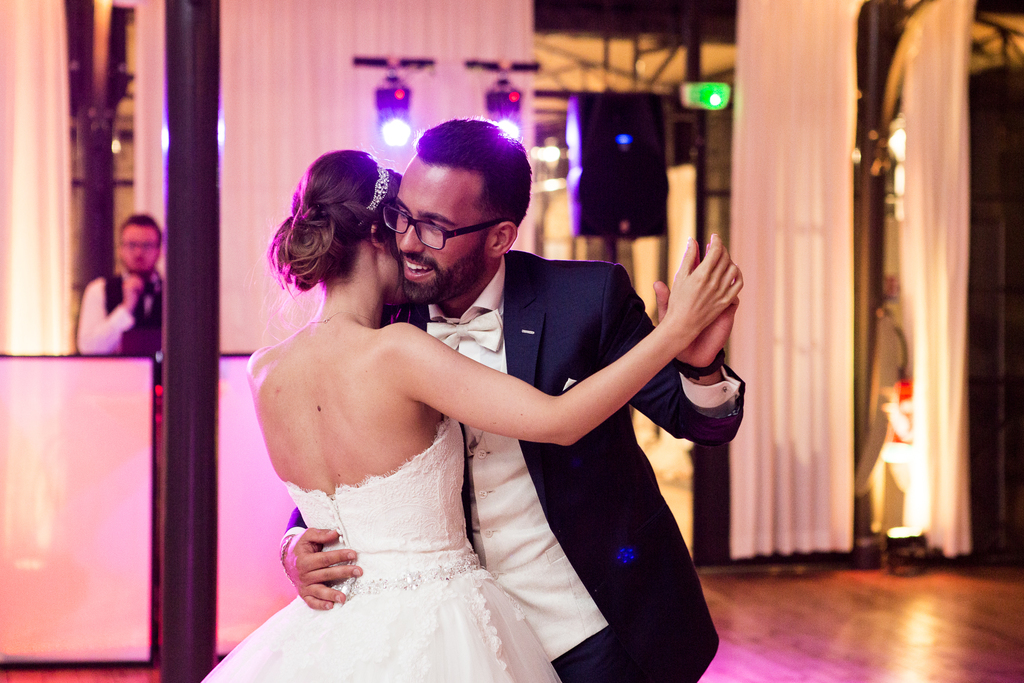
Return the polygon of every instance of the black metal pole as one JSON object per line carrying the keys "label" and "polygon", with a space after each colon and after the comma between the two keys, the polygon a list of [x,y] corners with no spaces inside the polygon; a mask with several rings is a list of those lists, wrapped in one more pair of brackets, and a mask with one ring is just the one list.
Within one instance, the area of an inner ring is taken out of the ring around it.
{"label": "black metal pole", "polygon": [[[886,80],[898,39],[901,9],[895,0],[869,0],[862,6],[858,29],[858,78],[861,95],[858,103],[860,161],[857,176],[856,230],[854,235],[855,309],[854,387],[855,425],[854,451],[858,459],[866,456],[862,451],[872,410],[870,405],[870,372],[876,344],[877,311],[883,304],[883,259],[885,220],[885,179],[881,162],[886,151],[888,130],[882,130],[882,109]],[[871,530],[870,493],[854,498],[854,566],[864,569],[877,568],[881,563],[880,537]]]}
{"label": "black metal pole", "polygon": [[165,509],[160,668],[162,683],[198,683],[215,663],[216,606],[217,476],[216,441],[219,344],[219,216],[217,127],[219,91],[219,0],[166,0],[168,162],[166,282],[164,325],[164,438],[165,468],[162,477]]}
{"label": "black metal pole", "polygon": [[[693,146],[691,152],[691,161],[695,168],[695,239],[702,249],[706,242],[706,111],[696,108],[693,112]],[[704,14],[704,0],[690,0],[686,23],[686,82],[693,83],[702,81],[701,54],[702,36],[701,25]]]}
{"label": "black metal pole", "polygon": [[[697,565],[719,564],[729,562],[729,466],[727,445],[710,447],[696,444],[692,448],[693,472],[693,559]],[[695,238],[703,250],[706,242],[706,112],[696,109],[693,113],[693,146],[691,150],[691,161],[695,168]],[[686,49],[686,81],[693,83],[702,81],[701,64],[702,26],[705,14],[705,0],[690,0],[683,27]]]}
{"label": "black metal pole", "polygon": [[73,115],[76,121],[77,145],[81,159],[82,213],[81,233],[74,274],[74,289],[79,292],[93,279],[111,275],[114,267],[113,211],[114,201],[112,138],[113,110],[108,101],[109,41],[112,8],[108,5],[98,6],[91,0],[68,0],[66,4],[69,38],[69,64]]}

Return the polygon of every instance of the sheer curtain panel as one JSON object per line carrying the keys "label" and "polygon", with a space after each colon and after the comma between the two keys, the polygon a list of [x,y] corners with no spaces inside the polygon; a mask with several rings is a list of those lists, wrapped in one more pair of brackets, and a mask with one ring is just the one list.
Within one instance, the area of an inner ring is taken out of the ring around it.
{"label": "sheer curtain panel", "polygon": [[968,79],[975,0],[936,0],[918,9],[922,13],[914,28],[915,47],[908,63],[904,81],[903,104],[907,136],[905,170],[905,218],[900,239],[901,285],[914,384],[914,441],[904,515],[905,523],[925,530],[929,545],[950,557],[971,552],[967,383],[967,309],[970,214],[970,167],[968,107]]}
{"label": "sheer curtain panel", "polygon": [[63,0],[3,0],[0,4],[0,354],[38,355],[67,353],[72,350],[69,241],[70,173],[70,117],[67,38]]}
{"label": "sheer curtain panel", "polygon": [[730,347],[730,363],[747,382],[745,421],[731,447],[731,556],[738,559],[762,555],[851,550],[852,544],[853,401],[852,152],[855,133],[855,68],[856,20],[861,0],[742,0],[738,3],[736,89],[733,143],[731,253],[744,272],[745,287]]}
{"label": "sheer curtain panel", "polygon": [[135,0],[135,21],[136,39],[134,93],[134,211],[148,213],[156,217],[162,227],[166,227],[165,189],[166,151],[165,127],[166,116],[165,60],[166,56],[165,23],[166,6],[164,0]]}

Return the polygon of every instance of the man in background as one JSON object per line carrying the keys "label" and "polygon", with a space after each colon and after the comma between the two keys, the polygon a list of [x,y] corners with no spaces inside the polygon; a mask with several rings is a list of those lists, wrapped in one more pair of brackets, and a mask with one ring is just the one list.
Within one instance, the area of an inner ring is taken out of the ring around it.
{"label": "man in background", "polygon": [[88,355],[120,354],[137,355],[150,355],[159,351],[162,325],[162,279],[156,268],[162,245],[162,233],[156,221],[146,213],[129,216],[120,228],[118,253],[122,274],[111,278],[98,277],[88,284],[83,295],[77,334],[78,353]]}

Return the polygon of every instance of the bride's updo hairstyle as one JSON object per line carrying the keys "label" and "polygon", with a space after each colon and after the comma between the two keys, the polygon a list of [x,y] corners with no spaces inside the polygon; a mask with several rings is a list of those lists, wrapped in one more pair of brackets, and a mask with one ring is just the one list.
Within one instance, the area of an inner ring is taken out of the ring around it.
{"label": "bride's updo hairstyle", "polygon": [[[351,270],[355,255],[354,245],[365,239],[388,241],[393,252],[397,251],[393,231],[383,228],[382,207],[394,199],[398,192],[400,174],[382,167],[367,153],[352,150],[326,152],[310,165],[299,184],[292,201],[292,214],[281,223],[270,245],[268,256],[274,270],[282,283],[306,291],[335,277],[346,277]],[[382,227],[375,232],[371,230],[374,223]]]}

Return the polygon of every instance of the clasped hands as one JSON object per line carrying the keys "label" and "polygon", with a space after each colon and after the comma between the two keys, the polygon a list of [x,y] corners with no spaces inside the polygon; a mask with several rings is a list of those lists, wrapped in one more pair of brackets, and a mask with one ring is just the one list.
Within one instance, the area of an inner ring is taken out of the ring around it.
{"label": "clasped hands", "polygon": [[[671,293],[665,283],[657,282],[654,286],[660,320],[664,320],[669,310],[669,302],[687,307],[688,319],[693,329],[699,330],[696,336],[677,357],[680,361],[696,367],[704,367],[712,363],[719,351],[723,349],[731,333],[739,300],[738,295],[743,285],[742,274],[739,268],[732,260],[720,238],[713,233],[702,261],[697,243],[692,238],[688,240],[687,247],[675,279]],[[720,382],[720,373],[715,373],[701,383]]]}

